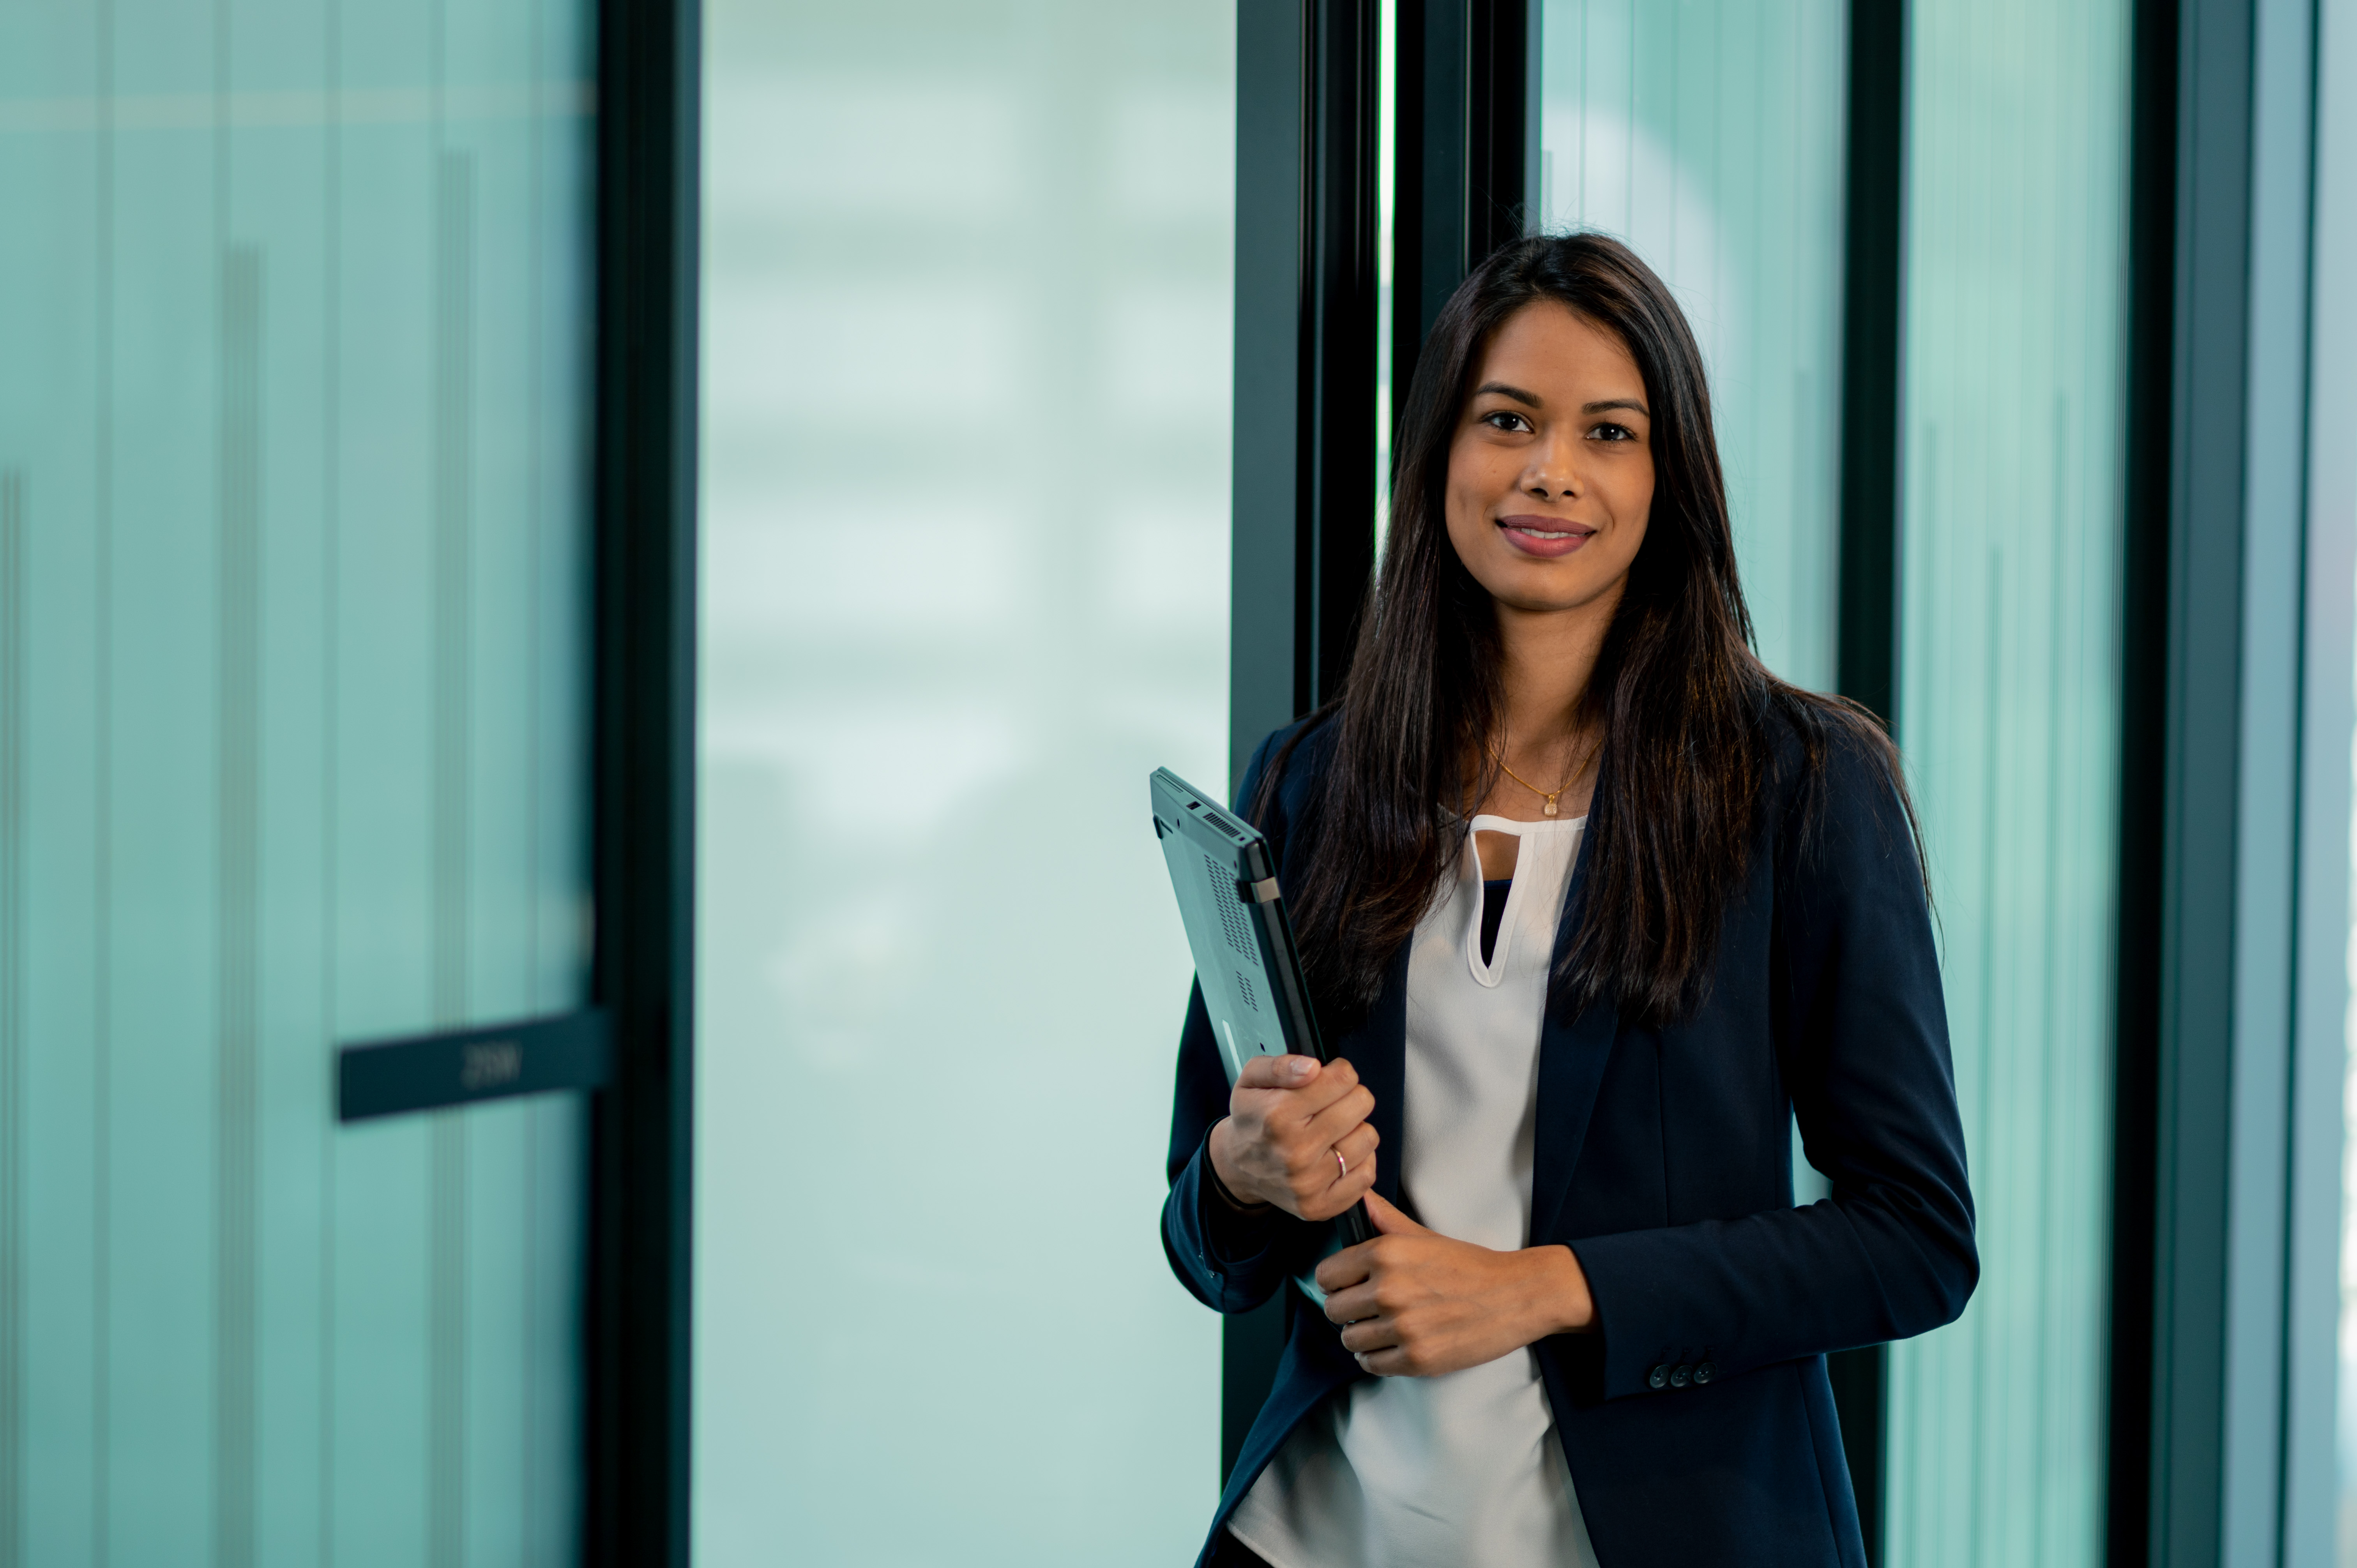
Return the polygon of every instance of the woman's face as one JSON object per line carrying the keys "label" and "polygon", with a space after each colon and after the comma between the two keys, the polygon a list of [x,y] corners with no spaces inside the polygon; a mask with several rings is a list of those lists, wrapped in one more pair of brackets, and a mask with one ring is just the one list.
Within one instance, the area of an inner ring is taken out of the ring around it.
{"label": "woman's face", "polygon": [[1620,338],[1555,302],[1540,302],[1523,307],[1500,326],[1483,356],[1449,450],[1444,510],[1449,538],[1465,566],[1501,606],[1537,614],[1613,605],[1644,537],[1655,481],[1642,375]]}

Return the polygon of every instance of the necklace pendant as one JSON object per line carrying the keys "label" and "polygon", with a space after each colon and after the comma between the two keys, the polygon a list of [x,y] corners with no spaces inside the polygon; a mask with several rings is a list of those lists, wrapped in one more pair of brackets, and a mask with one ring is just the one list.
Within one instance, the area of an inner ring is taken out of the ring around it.
{"label": "necklace pendant", "polygon": [[1544,814],[1551,817],[1557,815],[1556,797],[1549,796],[1545,800],[1544,807]]}

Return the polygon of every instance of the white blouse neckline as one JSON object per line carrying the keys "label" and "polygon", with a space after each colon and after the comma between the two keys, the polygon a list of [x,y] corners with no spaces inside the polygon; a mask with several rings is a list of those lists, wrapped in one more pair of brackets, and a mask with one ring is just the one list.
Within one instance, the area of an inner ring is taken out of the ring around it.
{"label": "white blouse neckline", "polygon": [[[1473,834],[1482,832],[1501,832],[1519,837],[1548,837],[1556,830],[1583,830],[1587,817],[1529,820],[1479,813],[1469,822],[1463,854],[1469,869],[1460,874],[1475,884],[1461,936],[1463,951],[1470,975],[1482,987],[1493,990],[1506,978],[1516,931],[1534,878],[1523,875],[1523,863],[1520,855],[1510,883],[1493,948],[1486,961],[1481,951],[1481,935],[1486,898],[1485,880]],[[1560,899],[1567,883],[1569,867],[1564,867],[1560,877],[1551,875],[1535,879],[1544,884],[1538,896]]]}

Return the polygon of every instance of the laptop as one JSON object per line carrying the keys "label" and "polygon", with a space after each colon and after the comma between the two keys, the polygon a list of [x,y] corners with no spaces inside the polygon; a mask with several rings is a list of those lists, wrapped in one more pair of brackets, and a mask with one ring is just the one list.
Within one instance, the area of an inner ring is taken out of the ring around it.
{"label": "laptop", "polygon": [[[1211,1025],[1231,1085],[1254,1056],[1295,1054],[1329,1060],[1317,1023],[1266,837],[1168,768],[1157,768],[1150,780],[1155,825],[1178,903]],[[1374,1235],[1362,1204],[1353,1204],[1338,1228],[1351,1244]]]}

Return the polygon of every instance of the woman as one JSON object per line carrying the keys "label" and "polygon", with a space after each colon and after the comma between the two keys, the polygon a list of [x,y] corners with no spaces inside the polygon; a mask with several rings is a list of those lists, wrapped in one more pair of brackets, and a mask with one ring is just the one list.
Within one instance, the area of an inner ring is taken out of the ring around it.
{"label": "woman", "polygon": [[[1286,1567],[1864,1563],[1824,1353],[1917,1334],[1956,1317],[1977,1279],[1962,1137],[1913,818],[1889,742],[1854,709],[1778,682],[1751,652],[1699,351],[1667,287],[1623,245],[1583,234],[1514,242],[1480,266],[1436,322],[1403,415],[1394,516],[1383,568],[1340,699],[1256,749],[1240,799],[1272,840],[1334,1059],[1257,1058],[1230,1090],[1198,995],[1182,1037],[1163,1237],[1175,1272],[1218,1311],[1249,1311],[1310,1269],[1325,1300],[1296,1299],[1279,1373],[1230,1477],[1202,1561]],[[1793,1116],[1833,1197],[1794,1208],[1788,1140]],[[1379,1235],[1320,1260],[1331,1219],[1363,1198]]]}

